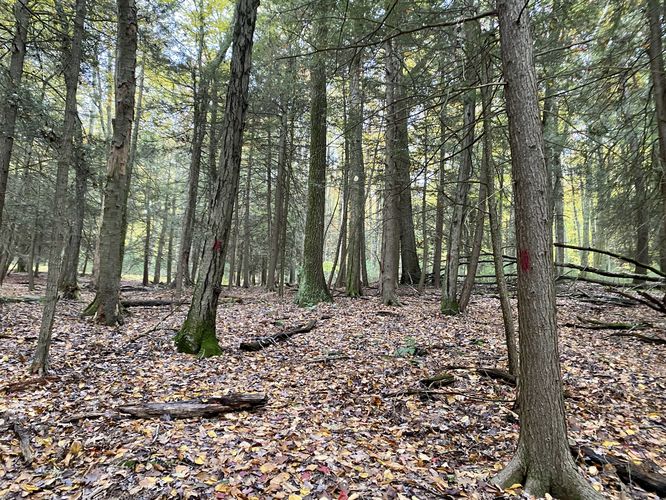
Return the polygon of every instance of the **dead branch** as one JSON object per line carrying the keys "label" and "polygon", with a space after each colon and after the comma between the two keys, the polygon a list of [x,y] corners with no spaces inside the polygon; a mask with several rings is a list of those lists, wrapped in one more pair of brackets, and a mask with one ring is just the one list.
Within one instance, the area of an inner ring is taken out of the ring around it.
{"label": "dead branch", "polygon": [[455,377],[451,374],[444,372],[433,375],[434,376],[430,377],[419,380],[419,384],[425,387],[430,389],[444,386],[453,384],[455,381]]}
{"label": "dead branch", "polygon": [[265,337],[259,337],[247,342],[241,342],[239,349],[242,351],[248,351],[252,352],[261,350],[276,343],[285,341],[297,334],[302,333],[306,333],[312,330],[316,325],[316,320],[310,320],[307,324],[298,326],[294,328]]}
{"label": "dead branch", "polygon": [[516,400],[495,399],[482,397],[484,396],[473,395],[460,391],[450,391],[415,388],[416,389],[404,389],[380,394],[382,398],[392,398],[410,395],[428,396],[431,395],[456,395],[463,396],[467,398],[482,401],[510,403],[514,403]]}
{"label": "dead branch", "polygon": [[19,392],[25,390],[34,386],[42,386],[59,379],[59,377],[53,376],[47,376],[45,377],[33,377],[22,380],[17,381],[8,383],[0,387],[0,392],[10,393]]}
{"label": "dead branch", "polygon": [[573,456],[581,456],[589,462],[602,467],[607,464],[611,464],[615,467],[618,477],[626,484],[636,484],[648,492],[654,492],[660,497],[666,496],[666,477],[658,473],[649,471],[644,467],[622,458],[615,457],[610,455],[602,455],[595,452],[591,447],[585,446],[570,446]]}
{"label": "dead branch", "polygon": [[584,247],[561,243],[554,243],[554,247],[558,247],[590,252],[602,254],[610,256],[622,261],[633,264],[651,271],[659,276],[666,277],[666,274],[660,270],[649,265],[638,261],[632,258],[604,250],[597,249],[589,247]]}
{"label": "dead branch", "polygon": [[512,374],[507,371],[497,368],[489,367],[481,367],[476,369],[477,373],[484,376],[497,380],[499,380],[513,387],[517,386],[517,380],[516,376]]}
{"label": "dead branch", "polygon": [[632,273],[616,272],[607,271],[589,266],[583,266],[571,263],[562,263],[556,265],[559,267],[569,268],[602,276],[625,279],[633,279],[652,282],[663,283],[664,281],[664,277],[655,277]]}

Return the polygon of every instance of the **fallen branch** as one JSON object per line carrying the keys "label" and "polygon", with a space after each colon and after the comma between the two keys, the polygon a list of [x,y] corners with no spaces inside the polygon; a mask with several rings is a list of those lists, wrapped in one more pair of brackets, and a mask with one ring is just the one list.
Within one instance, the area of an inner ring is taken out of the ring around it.
{"label": "fallen branch", "polygon": [[265,405],[269,398],[264,394],[257,393],[255,394],[232,394],[220,397],[202,398],[198,400],[178,401],[160,403],[158,402],[118,406],[117,410],[121,413],[140,418],[151,418],[165,416],[176,418],[208,417],[236,411],[252,410]]}
{"label": "fallen branch", "polygon": [[425,387],[430,389],[444,386],[453,384],[455,381],[455,377],[449,373],[443,372],[435,375],[431,377],[419,380],[419,384]]}
{"label": "fallen branch", "polygon": [[566,323],[561,326],[585,329],[596,330],[632,330],[648,328],[652,326],[651,324],[643,322],[639,323],[606,322],[596,320],[589,318],[584,318],[580,316],[577,316],[577,320],[582,324],[570,323]]}
{"label": "fallen branch", "polygon": [[[662,314],[666,314],[666,306],[659,302],[653,297],[648,294],[644,293],[640,293],[644,298],[642,299],[620,290],[613,291],[617,294],[634,301],[636,303],[641,304]],[[645,299],[646,294],[650,299]]]}
{"label": "fallen branch", "polygon": [[498,368],[488,367],[481,367],[476,369],[479,374],[493,379],[502,381],[511,386],[515,387],[517,383],[517,377],[507,371]]}
{"label": "fallen branch", "polygon": [[596,249],[595,248],[578,246],[561,243],[554,243],[554,247],[558,247],[590,252],[602,254],[610,256],[622,261],[633,264],[638,266],[649,270],[658,275],[666,278],[666,274],[660,270],[649,265],[638,261],[632,258],[604,250]]}
{"label": "fallen branch", "polygon": [[643,342],[658,345],[666,345],[666,338],[655,337],[644,335],[637,332],[633,332],[629,331],[630,332],[617,332],[612,334],[611,336],[626,337],[632,337]]}
{"label": "fallen branch", "polygon": [[54,376],[47,376],[45,377],[33,377],[18,381],[8,383],[0,387],[0,392],[10,393],[19,392],[33,386],[42,386],[47,384],[50,382],[58,380],[58,377]]}
{"label": "fallen branch", "polygon": [[581,271],[608,277],[624,279],[630,279],[663,283],[664,281],[664,276],[656,277],[632,273],[616,272],[607,271],[589,266],[583,266],[571,263],[561,263],[556,265],[559,267],[574,269]]}
{"label": "fallen branch", "polygon": [[306,333],[312,330],[316,325],[316,320],[310,320],[307,324],[298,326],[294,328],[265,337],[259,337],[247,342],[241,342],[239,349],[242,351],[258,351],[275,344],[287,340],[293,336],[300,333]]}
{"label": "fallen branch", "polygon": [[307,361],[306,364],[312,364],[322,362],[330,362],[338,360],[343,360],[350,359],[350,356],[343,354],[332,354],[328,355],[320,356]]}
{"label": "fallen branch", "polygon": [[125,299],[120,301],[123,308],[137,307],[148,307],[171,306],[180,306],[184,304],[188,304],[189,301],[178,300],[164,299]]}
{"label": "fallen branch", "polygon": [[467,398],[482,401],[510,403],[514,403],[516,400],[511,400],[487,398],[477,395],[473,395],[460,391],[449,391],[425,389],[415,388],[417,389],[405,389],[397,391],[382,393],[380,397],[387,398],[393,398],[408,395],[417,395],[421,396],[438,395],[456,395],[463,396]]}
{"label": "fallen branch", "polygon": [[35,296],[19,296],[15,297],[0,297],[0,304],[19,303],[33,303],[41,301],[41,297]]}
{"label": "fallen branch", "polygon": [[571,446],[570,448],[574,456],[582,456],[591,463],[602,467],[607,464],[611,464],[615,467],[618,477],[626,484],[636,484],[646,491],[655,493],[661,497],[666,496],[666,477],[658,473],[649,471],[642,466],[610,455],[601,455],[595,452],[591,447],[585,446]]}

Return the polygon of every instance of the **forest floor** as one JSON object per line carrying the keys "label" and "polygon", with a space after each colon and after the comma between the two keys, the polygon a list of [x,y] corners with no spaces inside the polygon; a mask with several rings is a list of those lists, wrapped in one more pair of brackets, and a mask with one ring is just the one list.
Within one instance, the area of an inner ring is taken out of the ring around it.
{"label": "forest floor", "polygon": [[[122,327],[100,327],[78,316],[91,294],[85,291],[81,301],[61,302],[54,330],[50,378],[21,387],[15,383],[26,379],[40,323],[41,306],[34,302],[0,304],[0,498],[290,498],[499,498],[522,494],[520,486],[501,492],[488,481],[511,457],[518,439],[517,415],[513,410],[514,388],[474,372],[476,366],[506,367],[504,336],[498,300],[484,287],[473,299],[466,315],[441,317],[437,292],[430,290],[420,297],[410,287],[402,290],[403,307],[387,311],[374,296],[352,301],[338,295],[334,303],[303,310],[293,305],[291,293],[283,299],[259,289],[225,289],[223,294],[242,297],[242,303],[224,303],[219,308],[217,330],[224,354],[207,360],[176,353],[172,339],[188,307],[132,307]],[[571,297],[602,294],[602,288],[565,286],[559,292],[560,347],[571,443],[592,446],[597,452],[628,458],[663,474],[666,468],[666,347],[612,334],[612,330],[592,330],[563,325],[580,323],[579,316],[603,321],[648,322],[653,325],[640,333],[664,337],[666,319],[645,307],[623,307],[585,302]],[[113,410],[119,405],[138,402],[184,400],[221,395],[231,392],[267,393],[269,404],[257,410],[196,419],[137,419],[120,416]],[[578,459],[581,470],[594,487],[609,497],[658,498],[635,486],[622,483],[611,467],[593,466]],[[239,352],[239,342],[311,321],[317,320],[316,328],[258,352]],[[404,393],[419,386],[419,379],[444,371],[454,374],[456,382],[427,397]],[[42,294],[43,282],[36,292],[28,293],[25,275],[11,275],[1,290],[3,297]],[[25,465],[13,421],[18,421],[30,440],[35,460]],[[159,288],[122,293],[125,298],[169,298],[171,290]]]}

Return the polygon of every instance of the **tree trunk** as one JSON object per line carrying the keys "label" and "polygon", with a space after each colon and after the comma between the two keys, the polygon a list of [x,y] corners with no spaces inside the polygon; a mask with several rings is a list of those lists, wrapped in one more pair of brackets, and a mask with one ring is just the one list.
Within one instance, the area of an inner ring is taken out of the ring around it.
{"label": "tree trunk", "polygon": [[61,274],[60,287],[64,299],[72,300],[78,298],[79,293],[78,278],[78,271],[79,259],[85,216],[85,202],[89,172],[83,148],[83,140],[80,120],[76,119],[76,139],[74,167],[76,171],[75,182],[75,195],[69,201],[73,222],[70,231]]}
{"label": "tree trunk", "polygon": [[[69,166],[74,163],[75,150],[74,145],[78,118],[77,111],[77,93],[80,68],[86,11],[86,0],[77,0],[75,8],[73,39],[63,42],[63,66],[65,70],[66,93],[63,125],[57,165],[55,192],[53,203],[54,224],[52,228],[47,283],[39,335],[35,352],[30,368],[30,372],[43,376],[47,373],[49,366],[49,354],[52,331],[58,298],[58,288],[62,263],[62,256],[67,236],[67,194]],[[67,32],[67,21],[62,19],[62,29]]]}
{"label": "tree trunk", "polygon": [[647,0],[647,12],[650,30],[648,50],[653,86],[652,90],[655,103],[659,144],[659,155],[661,167],[661,202],[662,206],[660,240],[660,266],[662,271],[666,271],[666,75],[664,68],[662,41],[662,26],[660,19],[662,8],[657,0]]}
{"label": "tree trunk", "polygon": [[168,223],[168,195],[166,195],[163,206],[161,227],[160,228],[160,232],[158,238],[157,248],[154,271],[152,284],[159,284],[161,280],[161,275],[163,255]]}
{"label": "tree trunk", "polygon": [[254,131],[250,140],[250,147],[245,186],[244,204],[245,206],[243,235],[244,242],[243,243],[244,254],[243,259],[243,282],[242,286],[245,288],[249,288],[250,284],[250,263],[251,253],[250,246],[251,238],[250,215],[250,193],[253,163],[254,139]]}
{"label": "tree trunk", "polygon": [[350,129],[349,154],[349,228],[346,294],[350,297],[358,297],[363,294],[362,283],[363,236],[365,204],[365,172],[363,154],[363,97],[361,85],[362,69],[362,53],[358,52],[352,59],[350,67],[350,98],[348,124]]}
{"label": "tree trunk", "polygon": [[[307,211],[306,218],[302,272],[296,302],[302,307],[311,306],[321,302],[328,302],[332,300],[326,282],[323,269],[324,228],[325,218],[326,173],[327,165],[327,136],[326,53],[319,52],[313,55],[310,75],[311,79],[310,142],[310,156],[308,182]],[[326,45],[328,19],[324,18],[329,2],[319,2],[320,10],[315,27],[315,38],[319,45]]]}
{"label": "tree trunk", "polygon": [[11,54],[5,96],[0,107],[0,229],[2,225],[2,214],[5,202],[5,197],[9,172],[9,167],[12,153],[15,131],[15,127],[19,104],[20,88],[26,51],[26,43],[29,19],[29,11],[27,5],[27,0],[17,0],[14,5],[15,29],[11,47]]}
{"label": "tree trunk", "polygon": [[[636,240],[635,255],[635,259],[640,262],[650,264],[649,245],[649,229],[648,196],[645,179],[645,174],[642,163],[642,155],[640,150],[636,150],[636,159],[633,166],[635,195],[635,218],[634,223]],[[636,265],[634,272],[637,274],[647,275],[647,268],[642,266]],[[643,280],[638,279],[634,279],[634,283],[639,283]]]}
{"label": "tree trunk", "polygon": [[385,42],[386,78],[386,134],[386,160],[384,176],[384,193],[382,251],[380,283],[381,287],[382,303],[386,305],[400,305],[396,290],[398,279],[400,251],[400,184],[398,180],[399,123],[396,100],[400,94],[396,87],[399,85],[400,59],[393,46],[393,39]]}
{"label": "tree trunk", "polygon": [[284,197],[286,178],[286,171],[285,164],[287,159],[288,114],[287,109],[283,110],[280,122],[280,130],[278,150],[278,156],[277,177],[275,191],[275,201],[274,218],[271,227],[271,234],[266,284],[267,291],[276,291],[276,271],[279,258],[280,248],[280,239],[282,225],[286,223],[284,209]]}
{"label": "tree trunk", "polygon": [[173,255],[173,245],[175,229],[175,200],[173,197],[171,200],[168,218],[169,230],[169,234],[167,248],[166,271],[166,283],[170,285],[172,284],[172,277]]}
{"label": "tree trunk", "polygon": [[444,104],[439,114],[440,132],[440,149],[439,176],[437,190],[437,199],[435,229],[434,239],[433,262],[433,286],[438,290],[441,286],[441,268],[443,237],[444,215],[445,189],[446,182],[445,169],[445,165],[446,151],[444,146],[446,137],[445,130],[445,120],[446,116]]}
{"label": "tree trunk", "polygon": [[[455,196],[452,219],[449,232],[447,258],[444,283],[442,288],[441,313],[449,315],[454,315],[460,312],[459,300],[457,294],[457,285],[460,256],[462,246],[465,214],[470,180],[472,173],[472,151],[475,139],[475,120],[476,90],[470,89],[463,96],[463,132],[462,149]],[[472,52],[478,48],[478,24],[474,24],[465,26],[465,43],[468,61],[471,65],[477,55]],[[467,84],[470,86],[474,85],[473,73],[472,68],[467,68],[468,75]]]}
{"label": "tree trunk", "polygon": [[533,61],[533,47],[529,27],[529,12],[523,0],[498,0],[501,48],[512,160],[518,257],[518,292],[520,339],[520,375],[519,379],[520,433],[518,448],[513,459],[494,480],[504,488],[516,483],[524,484],[526,494],[542,497],[547,493],[560,498],[601,498],[578,473],[568,447],[563,391],[559,362],[552,252],[552,230],[547,197],[550,181],[544,160],[544,143],[538,101],[536,72]]}
{"label": "tree trunk", "polygon": [[151,247],[152,214],[151,212],[150,201],[149,198],[151,197],[148,189],[145,194],[146,199],[145,204],[146,217],[145,222],[145,230],[143,260],[143,269],[142,286],[149,286]]}
{"label": "tree trunk", "polygon": [[117,0],[118,20],[116,74],[115,114],[112,145],[108,159],[104,201],[99,241],[99,253],[100,257],[98,290],[94,300],[85,310],[83,314],[94,314],[97,322],[111,326],[118,322],[120,313],[119,292],[124,244],[123,229],[131,171],[129,154],[135,99],[135,78],[137,39],[137,29],[136,6],[134,0]]}
{"label": "tree trunk", "polygon": [[211,194],[201,268],[194,291],[192,303],[185,321],[175,340],[178,351],[206,357],[221,353],[216,337],[216,314],[224,265],[224,259],[231,229],[233,206],[238,194],[243,132],[247,107],[253,37],[259,0],[238,0],[234,25],[230,73],[220,137],[222,143],[218,177]]}

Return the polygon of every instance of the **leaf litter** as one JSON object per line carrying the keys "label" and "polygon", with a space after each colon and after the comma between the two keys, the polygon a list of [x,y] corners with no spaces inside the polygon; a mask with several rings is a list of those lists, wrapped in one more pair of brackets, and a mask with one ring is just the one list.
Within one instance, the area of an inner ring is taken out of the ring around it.
{"label": "leaf litter", "polygon": [[[516,390],[503,382],[480,376],[472,367],[506,367],[499,302],[491,295],[475,295],[466,314],[455,317],[440,316],[438,295],[431,291],[420,297],[408,289],[402,290],[403,307],[389,311],[373,296],[355,300],[337,296],[335,303],[302,310],[293,304],[292,291],[284,299],[258,289],[231,289],[242,301],[227,301],[218,308],[217,332],[224,355],[203,360],[176,352],[171,338],[186,315],[187,307],[133,307],[120,327],[101,327],[77,316],[91,293],[85,291],[80,301],[60,303],[54,330],[50,378],[23,386],[15,384],[26,379],[39,328],[40,304],[32,302],[0,304],[0,384],[7,389],[0,393],[0,498],[283,498],[291,500],[318,498],[504,498],[522,494],[520,485],[501,491],[488,481],[513,455],[520,430],[513,404]],[[658,473],[666,471],[666,378],[664,347],[598,330],[560,327],[560,348],[571,444],[592,446],[597,452],[628,458]],[[213,397],[234,392],[266,393],[269,404],[259,410],[203,419],[131,419],[115,411],[119,405]],[[579,315],[605,321],[649,321],[654,335],[664,335],[664,319],[642,307],[629,308],[580,302],[568,293],[558,298],[558,322],[573,325]],[[658,498],[633,485],[622,484],[611,466],[592,466],[578,460],[582,472],[597,490],[610,497]],[[239,352],[239,343],[307,323],[318,320],[313,330],[257,352]],[[419,380],[447,371],[455,376],[453,384],[431,391],[420,391]],[[34,458],[27,464],[11,423],[19,420],[27,430]],[[160,288],[123,292],[125,298],[170,298],[171,290]],[[26,296],[28,291],[14,276],[3,287],[3,296]]]}

